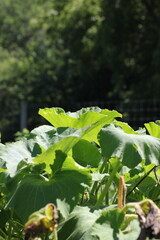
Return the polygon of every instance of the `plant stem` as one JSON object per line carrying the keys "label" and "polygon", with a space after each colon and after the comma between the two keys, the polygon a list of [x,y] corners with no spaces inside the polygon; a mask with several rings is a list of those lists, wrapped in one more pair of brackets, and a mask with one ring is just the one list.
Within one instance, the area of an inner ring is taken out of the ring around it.
{"label": "plant stem", "polygon": [[[107,166],[106,165],[106,164],[108,160],[108,158],[104,158],[104,160],[99,171],[100,173],[104,173],[106,169],[106,167],[109,167]],[[92,194],[93,196],[96,191],[98,187],[99,189],[99,182],[98,181],[94,182],[94,183],[90,192],[91,196]]]}
{"label": "plant stem", "polygon": [[13,223],[12,225],[13,217],[13,210],[11,210],[11,216],[9,221],[7,222],[9,223],[8,230],[8,236],[7,240],[10,240],[11,239],[12,231],[12,227]]}
{"label": "plant stem", "polygon": [[112,171],[112,172],[103,190],[100,195],[98,200],[97,201],[96,206],[102,205],[104,199],[108,191],[110,186],[117,171],[120,165],[120,163],[118,160],[117,163],[113,170]]}
{"label": "plant stem", "polygon": [[105,168],[106,170],[106,165],[108,161],[108,158],[104,157],[104,160],[102,164],[99,172],[102,173],[104,173]]}
{"label": "plant stem", "polygon": [[7,238],[7,236],[2,230],[1,228],[0,231],[1,235],[3,235],[6,240]]}
{"label": "plant stem", "polygon": [[54,237],[53,235],[53,240],[58,240],[58,237],[56,228],[54,228],[53,233]]}

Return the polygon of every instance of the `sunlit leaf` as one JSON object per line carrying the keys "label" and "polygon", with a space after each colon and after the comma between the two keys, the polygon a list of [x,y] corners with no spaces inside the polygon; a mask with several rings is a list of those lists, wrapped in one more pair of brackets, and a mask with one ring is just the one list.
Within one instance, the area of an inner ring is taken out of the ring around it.
{"label": "sunlit leaf", "polygon": [[153,122],[149,122],[149,123],[144,124],[147,130],[151,136],[155,137],[160,138],[160,125],[157,124]]}
{"label": "sunlit leaf", "polygon": [[63,223],[58,232],[58,235],[59,239],[64,240],[62,239],[69,240],[94,240],[92,239],[98,240],[96,239],[105,240],[113,240],[117,239],[122,240],[126,239],[125,240],[129,239],[129,236],[133,236],[136,237],[132,239],[136,239],[139,235],[140,230],[138,221],[136,221],[136,226],[133,227],[132,221],[131,224],[131,228],[129,228],[129,231],[124,234],[123,233],[120,229],[125,217],[125,215],[123,211],[117,208],[111,207],[107,207],[103,209],[99,208],[100,209],[95,209],[91,207],[76,207],[65,222]]}
{"label": "sunlit leaf", "polygon": [[123,129],[112,124],[108,125],[107,125],[103,128],[102,129],[99,134],[99,140],[103,155],[109,159],[109,158],[114,157],[118,157],[121,162],[125,165],[130,168],[134,168],[137,165],[143,160],[144,160],[146,164],[154,163],[154,164],[158,165],[160,162],[160,139],[152,137],[152,136],[136,134],[129,134],[125,133]]}
{"label": "sunlit leaf", "polygon": [[116,111],[102,110],[100,108],[96,107],[90,107],[92,108],[88,108],[82,109],[79,111],[73,113],[69,112],[65,112],[62,108],[49,108],[41,109],[39,110],[39,114],[42,116],[52,124],[53,126],[58,127],[68,127],[77,128],[75,129],[83,128],[87,126],[96,122],[104,117],[106,118],[106,122],[109,121],[113,120],[116,117],[121,117],[122,115]]}
{"label": "sunlit leaf", "polygon": [[58,234],[59,239],[72,240],[92,240],[93,238],[91,234],[91,231],[92,227],[96,221],[100,216],[102,210],[98,210],[96,211],[92,210],[88,207],[79,207],[77,206],[71,214],[70,214],[68,219],[64,222],[63,226],[59,229]]}
{"label": "sunlit leaf", "polygon": [[12,177],[15,174],[17,167],[21,160],[27,159],[31,164],[32,160],[31,162],[32,157],[32,153],[29,149],[27,145],[28,145],[26,141],[21,140],[14,143],[11,143],[7,144],[0,156],[5,162],[6,164],[7,170],[10,174]]}
{"label": "sunlit leaf", "polygon": [[40,155],[35,158],[34,161],[36,163],[45,163],[46,165],[46,170],[49,174],[50,173],[52,172],[50,166],[51,165],[54,163],[56,151],[59,150],[60,150],[66,154],[70,151],[73,146],[79,141],[79,138],[75,137],[68,137],[64,138],[60,141],[56,143],[52,146],[46,151]]}

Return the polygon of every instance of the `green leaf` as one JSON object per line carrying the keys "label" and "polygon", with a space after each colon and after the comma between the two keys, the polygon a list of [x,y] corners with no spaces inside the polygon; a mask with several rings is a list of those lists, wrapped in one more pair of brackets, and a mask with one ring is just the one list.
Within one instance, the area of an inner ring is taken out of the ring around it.
{"label": "green leaf", "polygon": [[110,174],[106,173],[103,174],[97,171],[95,172],[93,172],[92,175],[92,180],[95,181],[101,181],[105,179],[108,179],[109,175]]}
{"label": "green leaf", "polygon": [[[55,156],[55,150],[61,150],[66,153],[78,142],[78,138],[82,138],[86,140],[93,141],[97,142],[97,134],[103,125],[113,120],[113,118],[121,115],[115,111],[102,110],[103,115],[99,112],[102,111],[98,108],[94,108],[93,107],[94,111],[89,109],[82,111],[78,113],[80,117],[76,119],[77,124],[81,127],[92,123],[94,123],[88,127],[84,128],[85,129],[76,130],[72,128],[63,127],[56,129],[51,126],[44,125],[39,127],[32,130],[28,137],[22,139],[22,140],[12,143],[6,145],[1,148],[0,155],[1,162],[5,163],[9,174],[14,177],[18,165],[22,160],[27,159],[28,162],[31,163],[33,158],[40,154],[36,159],[35,157],[35,162],[46,162],[46,171],[51,172],[49,165],[52,164]],[[62,140],[67,137],[73,137],[69,140]],[[70,118],[71,118],[74,122],[75,118],[65,115]],[[61,115],[62,119],[65,118],[64,114]],[[71,116],[75,115],[70,113]],[[45,153],[46,149],[48,151]],[[72,126],[73,124],[69,124]],[[68,149],[67,151],[66,146]]]}
{"label": "green leaf", "polygon": [[160,120],[156,120],[155,123],[160,126]]}
{"label": "green leaf", "polygon": [[23,160],[26,159],[31,163],[32,156],[32,152],[28,147],[27,141],[25,141],[21,140],[14,143],[11,143],[7,144],[1,153],[0,158],[2,158],[4,162],[5,161],[7,169],[7,172],[12,176],[14,176],[15,175],[18,164]]}
{"label": "green leaf", "polygon": [[6,171],[6,162],[5,161],[1,156],[5,148],[5,145],[4,145],[0,143],[0,173]]}
{"label": "green leaf", "polygon": [[98,148],[94,146],[94,145],[87,141],[82,139],[77,143],[74,145],[72,151],[73,155],[72,155],[75,161],[79,164],[85,167],[88,165],[90,165],[92,167],[98,167],[99,163],[101,159],[101,155],[99,151],[98,152]]}
{"label": "green leaf", "polygon": [[67,155],[60,150],[56,150],[55,155],[56,155],[55,158],[53,165],[51,165],[52,173],[52,174],[56,174],[54,173],[58,171],[61,169],[64,162],[67,156]]}
{"label": "green leaf", "polygon": [[[92,235],[98,237],[102,240],[104,239],[105,240],[107,235],[107,239],[111,240],[115,239],[119,239],[118,237],[120,230],[120,228],[124,220],[125,215],[123,211],[117,208],[115,209],[107,210],[102,212],[101,215],[96,221],[92,229]],[[122,236],[122,233],[121,234]]]}
{"label": "green leaf", "polygon": [[125,133],[123,129],[112,124],[106,126],[100,131],[99,135],[99,139],[100,145],[102,149],[102,154],[109,159],[109,158],[114,157],[118,157],[121,162],[126,166],[130,168],[134,168],[137,165],[143,160],[144,160],[146,164],[154,163],[154,164],[158,165],[160,162],[160,139],[155,138],[151,136],[145,135],[133,134],[129,134]]}
{"label": "green leaf", "polygon": [[59,141],[59,139],[56,134],[57,134],[55,130],[52,126],[47,126],[45,125],[32,130],[28,137],[25,137],[18,141],[12,143],[8,143],[0,148],[0,168],[2,162],[5,163],[5,164],[7,168],[7,172],[12,176],[14,176],[16,172],[18,164],[23,160],[27,160],[29,162],[27,163],[32,163],[32,158],[43,152],[45,148],[47,148],[46,149],[56,141]]}
{"label": "green leaf", "polygon": [[[106,236],[107,236],[107,240],[125,240],[134,239],[134,240],[138,239],[140,233],[140,229],[139,222],[136,220],[132,220],[134,221],[131,221],[129,226],[128,227],[128,231],[124,232],[115,230],[115,228],[112,228],[109,223],[103,222],[103,224],[95,224],[93,227],[93,233],[92,231],[93,236],[99,237],[97,238],[101,240],[106,240]],[[113,220],[111,222],[113,225]]]}
{"label": "green leaf", "polygon": [[155,137],[160,138],[160,125],[157,124],[153,122],[148,123],[144,124],[147,130],[151,136]]}
{"label": "green leaf", "polygon": [[4,145],[0,153],[1,162],[5,163],[9,174],[14,177],[17,167],[20,162],[25,159],[30,163],[33,163],[33,157],[35,157],[35,162],[39,163],[45,162],[46,166],[46,171],[51,172],[49,165],[53,163],[55,156],[55,150],[61,150],[66,153],[82,138],[86,140],[93,141],[97,141],[97,135],[102,126],[106,123],[106,117],[103,118],[89,126],[83,129],[76,130],[72,128],[67,128],[65,127],[56,129],[56,130],[51,127],[46,126],[42,126],[33,130],[28,137],[14,143],[9,143],[11,144]]}
{"label": "green leaf", "polygon": [[33,134],[37,136],[42,136],[44,132],[45,134],[46,132],[46,134],[51,131],[56,131],[54,127],[49,125],[44,125],[37,127],[32,130],[31,133],[32,134]]}
{"label": "green leaf", "polygon": [[1,209],[0,214],[0,220],[1,218],[0,224],[0,228],[3,229],[6,223],[11,217],[11,211],[7,209],[8,210],[4,209]]}
{"label": "green leaf", "polygon": [[8,202],[7,207],[12,207],[21,220],[25,222],[30,214],[35,211],[41,208],[48,203],[53,203],[57,205],[63,201],[70,206],[70,212],[79,200],[80,195],[84,192],[85,188],[91,184],[91,175],[84,170],[62,170],[53,175],[51,179],[48,179],[41,175],[33,174],[26,175],[19,183],[15,181],[15,185],[12,185],[12,191],[8,197]]}
{"label": "green leaf", "polygon": [[8,176],[7,171],[1,171],[0,174],[0,185],[6,184]]}
{"label": "green leaf", "polygon": [[80,207],[78,205],[60,227],[58,233],[58,238],[62,240],[91,240],[95,239],[106,240],[113,240],[117,239],[122,240],[127,240],[130,235],[135,237],[131,239],[137,239],[139,235],[140,229],[138,221],[136,221],[137,225],[132,226],[132,221],[129,227],[130,230],[124,234],[120,229],[122,224],[124,221],[125,213],[121,210],[112,206],[113,207],[107,207],[102,209],[97,207],[97,209],[90,207]]}
{"label": "green leaf", "polygon": [[[93,141],[96,141],[98,132],[105,123],[107,121],[106,120],[103,116],[103,118],[89,126],[83,129],[75,130],[71,128],[58,128],[58,132],[60,131],[61,136],[63,136],[63,138],[61,138],[59,142],[57,142],[53,145],[50,147],[44,152],[38,156],[33,160],[36,163],[45,163],[46,165],[46,169],[45,169],[48,173],[52,173],[51,172],[50,164],[51,166],[54,162],[55,156],[55,152],[56,150],[60,150],[67,154],[81,139]],[[96,158],[99,158],[100,156],[96,149],[94,152],[96,151]],[[80,145],[83,142],[83,147],[86,142],[86,141],[81,141]],[[91,145],[89,143],[89,145],[91,149]],[[81,158],[81,162],[82,164],[82,160]],[[95,149],[93,146],[92,149],[94,148]],[[87,147],[88,149],[88,144]],[[81,155],[82,157],[82,152]]]}
{"label": "green leaf", "polygon": [[70,137],[63,138],[62,140],[56,143],[43,153],[35,158],[34,161],[36,163],[44,163],[46,164],[46,168],[45,170],[49,173],[51,173],[52,172],[50,166],[50,165],[54,164],[55,156],[57,150],[60,150],[66,154],[70,151],[73,146],[79,141],[79,139],[78,137],[74,137],[70,136]]}
{"label": "green leaf", "polygon": [[22,140],[4,145],[3,146],[0,150],[0,168],[2,164],[7,166],[7,172],[12,176],[14,176],[16,172],[18,164],[23,160],[25,160],[29,163],[33,163],[32,159],[38,155],[42,153],[55,143],[59,142],[62,139],[70,135],[76,136],[76,134],[75,130],[71,129],[57,129],[57,131],[51,126],[47,126],[45,125],[32,130],[28,137],[22,139]]}
{"label": "green leaf", "polygon": [[75,129],[83,128],[96,122],[104,117],[106,118],[106,121],[111,119],[112,117],[112,121],[115,117],[121,117],[122,115],[116,111],[102,110],[100,108],[96,107],[92,107],[90,108],[86,108],[79,110],[81,111],[73,112],[74,113],[69,112],[65,113],[65,111],[61,108],[49,108],[41,109],[39,110],[39,114],[42,116],[52,124],[53,126],[58,127],[68,127],[77,128]]}
{"label": "green leaf", "polygon": [[138,134],[138,133],[134,131],[135,130],[131,128],[127,123],[118,121],[115,120],[114,122],[115,126],[119,126],[123,129],[125,133],[132,134]]}
{"label": "green leaf", "polygon": [[[52,173],[51,172],[50,164],[51,166],[54,162],[55,156],[55,152],[56,150],[60,150],[67,154],[81,139],[88,139],[93,141],[97,139],[97,134],[102,126],[105,124],[105,118],[103,118],[99,120],[101,121],[96,122],[89,126],[83,129],[75,130],[71,128],[59,128],[57,129],[57,133],[59,132],[61,135],[60,141],[55,143],[55,144],[50,147],[44,152],[38,156],[33,160],[36,163],[45,163],[46,165],[46,170],[48,173]],[[96,151],[96,161],[100,156],[96,149],[94,152]],[[90,143],[88,143],[90,147],[90,148],[95,149],[94,145],[92,148]],[[83,146],[85,142],[86,144],[86,141],[83,141]],[[87,147],[88,149],[88,144]]]}
{"label": "green leaf", "polygon": [[123,222],[124,218],[125,215],[123,211],[118,208],[114,209],[113,209],[106,211],[102,212],[101,217],[98,219],[97,219],[96,223],[103,224],[105,221],[105,223],[109,223],[111,227],[117,231],[119,230]]}
{"label": "green leaf", "polygon": [[69,217],[63,224],[60,228],[58,232],[58,238],[62,240],[93,240],[93,238],[91,234],[91,231],[92,227],[100,215],[102,210],[101,209],[99,210],[94,211],[94,210],[88,207],[81,207],[77,206],[74,210],[69,216]]}
{"label": "green leaf", "polygon": [[131,220],[128,230],[125,234],[123,234],[122,240],[134,239],[138,239],[139,235],[141,230],[140,229],[139,221],[135,220],[133,220],[132,222]]}
{"label": "green leaf", "polygon": [[53,126],[46,125],[42,125],[42,126],[36,128],[32,130],[30,134],[27,138],[28,142],[30,142],[30,146],[32,142],[33,146],[36,143],[40,146],[44,148],[45,149],[47,149],[56,142],[60,141],[59,140],[59,135],[56,130]]}
{"label": "green leaf", "polygon": [[83,129],[82,130],[82,138],[91,142],[95,142],[95,143],[99,144],[98,141],[97,136],[99,132],[104,125],[106,125],[106,123],[109,123],[113,121],[113,119],[111,118],[107,120],[106,117],[103,117],[103,118],[87,127]]}

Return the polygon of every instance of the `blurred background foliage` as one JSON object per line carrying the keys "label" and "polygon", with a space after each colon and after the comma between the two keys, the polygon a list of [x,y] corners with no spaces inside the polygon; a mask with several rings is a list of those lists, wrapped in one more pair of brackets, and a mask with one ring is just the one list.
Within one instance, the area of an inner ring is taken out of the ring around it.
{"label": "blurred background foliage", "polygon": [[[27,101],[29,105],[41,107],[64,106],[70,110],[75,102],[96,100],[101,101],[114,100],[125,101],[129,101],[133,99],[148,99],[159,98],[160,82],[160,0],[59,0],[0,0],[0,113],[0,131],[7,136],[14,132],[19,130],[19,123],[17,119],[20,109],[20,102]],[[37,112],[35,117],[31,114],[28,120],[28,126],[31,127],[36,123]],[[11,120],[18,123],[11,126]]]}

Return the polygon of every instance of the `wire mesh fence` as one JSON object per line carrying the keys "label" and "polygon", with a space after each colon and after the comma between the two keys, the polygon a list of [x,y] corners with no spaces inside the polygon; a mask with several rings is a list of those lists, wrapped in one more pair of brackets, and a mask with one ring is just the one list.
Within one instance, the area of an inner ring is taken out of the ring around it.
{"label": "wire mesh fence", "polygon": [[133,100],[128,102],[115,100],[109,101],[97,101],[83,102],[75,104],[74,104],[77,109],[80,109],[81,107],[94,106],[98,106],[101,108],[106,108],[110,110],[116,110],[120,112],[123,116],[122,120],[126,122],[135,129],[140,128],[138,127],[143,127],[145,122],[146,123],[151,121],[155,121],[160,119],[160,100],[156,99],[150,100],[145,100]]}

